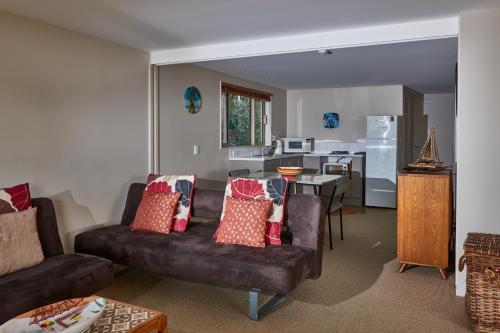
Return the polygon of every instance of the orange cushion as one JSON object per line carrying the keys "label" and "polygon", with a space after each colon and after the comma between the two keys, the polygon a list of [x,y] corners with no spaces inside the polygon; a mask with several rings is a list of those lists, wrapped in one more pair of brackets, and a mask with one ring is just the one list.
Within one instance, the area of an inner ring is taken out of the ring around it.
{"label": "orange cushion", "polygon": [[225,213],[223,219],[220,223],[215,235],[216,243],[231,244],[236,244],[257,247],[265,247],[265,240],[266,222],[269,216],[273,204],[271,200],[247,200],[238,198],[226,197],[225,208]]}
{"label": "orange cushion", "polygon": [[145,191],[140,204],[137,210],[135,218],[131,226],[131,231],[146,231],[169,234],[173,219],[181,193],[170,193]]}

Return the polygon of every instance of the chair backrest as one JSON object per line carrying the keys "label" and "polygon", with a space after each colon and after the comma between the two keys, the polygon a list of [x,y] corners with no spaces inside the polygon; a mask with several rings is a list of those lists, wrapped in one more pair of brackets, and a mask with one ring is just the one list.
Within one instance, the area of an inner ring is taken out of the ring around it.
{"label": "chair backrest", "polygon": [[239,169],[237,170],[232,170],[229,172],[229,176],[232,177],[245,177],[250,175],[250,170],[248,169]]}
{"label": "chair backrest", "polygon": [[346,175],[338,179],[335,185],[335,189],[334,198],[341,198],[342,200],[342,195],[346,192],[347,192],[349,184],[349,177]]}

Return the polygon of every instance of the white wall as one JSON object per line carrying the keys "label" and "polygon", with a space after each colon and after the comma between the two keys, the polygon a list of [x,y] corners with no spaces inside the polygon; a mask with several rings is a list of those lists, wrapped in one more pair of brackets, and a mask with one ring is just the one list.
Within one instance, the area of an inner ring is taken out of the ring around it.
{"label": "white wall", "polygon": [[424,114],[428,115],[428,129],[435,127],[437,144],[440,158],[446,165],[453,166],[455,161],[454,155],[455,123],[455,94],[451,93],[444,94],[424,94]]}
{"label": "white wall", "polygon": [[67,251],[72,249],[73,234],[79,230],[101,223],[119,221],[123,207],[128,184],[135,180],[143,180],[148,170],[148,133],[147,129],[149,60],[146,52],[110,43],[81,34],[0,12],[0,188],[24,182],[30,182],[33,197],[48,196],[54,200],[59,224],[59,230]]}
{"label": "white wall", "polygon": [[[500,141],[500,105],[498,101],[500,88],[500,8],[494,10],[465,12],[461,14],[460,23],[459,48],[457,143],[457,218],[457,259],[463,254],[462,246],[468,232],[480,232],[500,234],[500,179],[496,171],[500,163],[498,148]],[[460,273],[457,268],[456,282],[457,294],[465,295],[465,272]]]}
{"label": "white wall", "polygon": [[[196,173],[200,178],[225,181],[230,168],[228,148],[220,149],[220,81],[234,84],[272,93],[272,135],[286,136],[286,91],[239,78],[190,64],[173,65],[161,66],[159,76],[159,150],[160,172],[174,174]],[[196,114],[191,114],[185,110],[184,105],[183,92],[189,86],[195,86],[199,89],[202,96],[202,104],[201,111]],[[197,143],[200,147],[200,155],[193,155],[193,147]]]}
{"label": "white wall", "polygon": [[[288,90],[287,95],[287,135],[291,137],[297,136],[302,137],[313,137],[319,140],[328,140],[355,141],[366,138],[366,115],[402,115],[403,109],[403,87],[399,85],[385,86],[317,89],[297,90]],[[325,112],[335,112],[339,114],[340,122],[340,127],[335,129],[328,129],[323,127],[322,118]]]}

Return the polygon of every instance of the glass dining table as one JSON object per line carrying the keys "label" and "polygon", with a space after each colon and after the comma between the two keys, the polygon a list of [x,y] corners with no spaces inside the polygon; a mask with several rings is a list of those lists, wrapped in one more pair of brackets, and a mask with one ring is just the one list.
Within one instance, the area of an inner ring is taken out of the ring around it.
{"label": "glass dining table", "polygon": [[305,172],[296,176],[291,177],[289,176],[285,176],[277,172],[266,172],[259,171],[250,174],[247,178],[262,179],[284,178],[288,179],[289,183],[293,188],[295,193],[297,189],[297,184],[304,186],[309,186],[313,187],[315,195],[321,195],[322,188],[327,185],[333,185],[341,178],[346,176],[342,175],[321,174],[317,173],[307,173]]}

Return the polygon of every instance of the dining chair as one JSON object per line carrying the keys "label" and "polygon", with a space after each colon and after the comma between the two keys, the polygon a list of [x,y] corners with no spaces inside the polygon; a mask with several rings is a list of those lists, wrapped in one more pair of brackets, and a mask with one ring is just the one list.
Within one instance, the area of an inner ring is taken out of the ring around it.
{"label": "dining chair", "polygon": [[350,180],[347,175],[338,179],[334,185],[333,190],[330,196],[328,205],[327,212],[329,235],[329,245],[331,250],[333,248],[332,239],[331,214],[338,210],[340,218],[340,228],[341,240],[343,240],[343,222],[342,211],[344,195],[348,188]]}
{"label": "dining chair", "polygon": [[250,175],[250,170],[248,169],[239,169],[237,170],[233,170],[229,171],[229,176],[232,177],[246,177]]}

